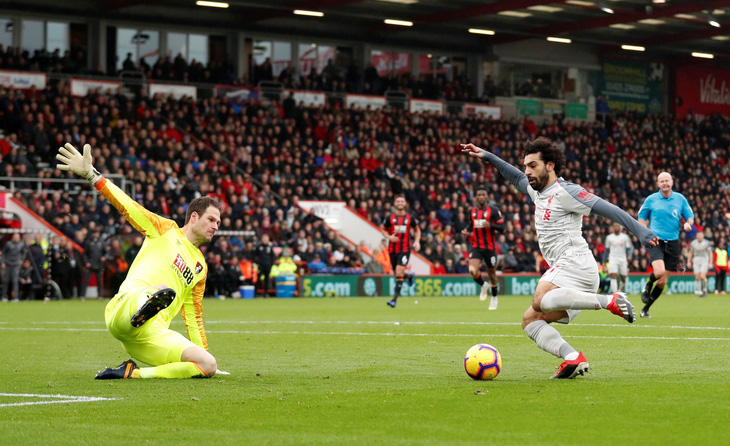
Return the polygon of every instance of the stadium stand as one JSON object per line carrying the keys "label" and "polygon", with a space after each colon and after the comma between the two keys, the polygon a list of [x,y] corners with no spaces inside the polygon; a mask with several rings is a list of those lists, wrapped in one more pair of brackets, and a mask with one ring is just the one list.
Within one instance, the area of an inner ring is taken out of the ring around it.
{"label": "stadium stand", "polygon": [[[475,184],[488,184],[491,202],[499,206],[509,222],[499,242],[505,270],[534,271],[541,269],[527,198],[516,192],[495,170],[461,156],[456,145],[468,140],[493,150],[508,161],[518,165],[521,142],[539,135],[548,136],[564,149],[569,163],[563,176],[614,202],[635,216],[644,197],[655,190],[654,179],[659,170],[668,169],[675,178],[676,189],[685,194],[697,214],[695,231],[704,231],[711,240],[718,236],[730,237],[726,216],[730,202],[729,166],[730,122],[718,116],[675,122],[659,115],[609,114],[603,122],[574,122],[557,115],[540,126],[529,119],[493,121],[447,114],[442,116],[410,114],[402,110],[381,111],[345,110],[338,102],[314,109],[290,104],[235,103],[228,99],[213,97],[195,101],[156,96],[151,98],[95,93],[82,98],[71,96],[66,80],[53,81],[42,91],[0,88],[0,169],[5,177],[2,186],[9,187],[12,177],[14,188],[30,192],[19,199],[81,246],[97,225],[108,235],[127,235],[119,253],[107,252],[110,262],[127,250],[133,231],[120,216],[89,189],[64,190],[62,185],[49,182],[37,190],[21,178],[67,178],[55,168],[54,150],[65,141],[94,147],[95,164],[106,173],[124,172],[136,184],[134,198],[149,209],[182,223],[185,202],[202,193],[212,196],[224,203],[222,230],[246,231],[255,237],[220,236],[205,250],[213,274],[235,278],[235,262],[251,255],[253,240],[266,232],[278,248],[291,247],[304,268],[317,254],[331,272],[361,270],[369,259],[352,247],[345,246],[345,255],[338,255],[338,235],[294,205],[298,199],[341,200],[376,224],[389,211],[393,195],[403,192],[421,223],[423,255],[455,272],[467,252],[459,232],[466,224]],[[588,217],[583,230],[597,259],[601,259],[607,224],[599,218]],[[4,66],[73,65],[59,60],[20,62],[26,59],[9,48],[2,57]],[[637,254],[631,264],[631,271],[647,271],[648,259],[636,241]],[[371,249],[381,240],[369,240]]]}

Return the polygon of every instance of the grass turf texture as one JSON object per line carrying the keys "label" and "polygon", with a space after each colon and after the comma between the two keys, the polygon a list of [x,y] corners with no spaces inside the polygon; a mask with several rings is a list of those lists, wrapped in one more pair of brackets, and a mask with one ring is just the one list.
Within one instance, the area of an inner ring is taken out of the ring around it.
{"label": "grass turf texture", "polygon": [[[0,430],[5,444],[110,444],[146,441],[152,444],[420,444],[722,444],[730,418],[730,388],[728,381],[730,338],[730,297],[714,295],[702,300],[690,295],[664,296],[652,309],[653,320],[640,319],[632,326],[606,311],[584,312],[572,325],[557,327],[573,346],[584,351],[591,364],[591,373],[573,380],[549,380],[561,361],[537,348],[523,333],[519,321],[530,300],[526,297],[500,297],[500,310],[491,312],[477,297],[400,299],[396,309],[387,308],[384,298],[207,300],[204,313],[210,347],[221,368],[233,374],[205,380],[148,380],[94,381],[93,376],[102,367],[117,365],[129,357],[103,325],[103,301],[1,304],[0,333],[5,360],[0,365],[0,393],[47,394],[116,398],[110,401],[0,407]],[[464,373],[463,357],[469,346],[486,342],[501,350],[504,369],[494,381],[475,382]],[[41,400],[33,397],[0,396],[0,405]],[[172,328],[183,330],[178,318]]]}

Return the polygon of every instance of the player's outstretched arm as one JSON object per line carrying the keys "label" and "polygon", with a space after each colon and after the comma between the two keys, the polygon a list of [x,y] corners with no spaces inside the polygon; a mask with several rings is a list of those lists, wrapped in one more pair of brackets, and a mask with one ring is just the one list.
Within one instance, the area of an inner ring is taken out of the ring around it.
{"label": "player's outstretched arm", "polygon": [[102,178],[101,174],[93,167],[92,163],[91,146],[86,143],[83,148],[83,155],[71,144],[67,142],[64,146],[59,148],[59,152],[55,158],[60,162],[56,167],[60,170],[71,171],[77,175],[83,177],[93,184],[96,185]]}
{"label": "player's outstretched arm", "polygon": [[620,224],[637,237],[643,246],[648,247],[657,245],[659,241],[657,236],[650,230],[617,206],[599,197],[595,196],[590,198],[592,202],[592,211],[608,219],[616,222]]}
{"label": "player's outstretched arm", "polygon": [[161,235],[170,229],[177,226],[174,221],[162,218],[147,210],[136,202],[118,187],[104,178],[92,165],[91,145],[85,144],[82,155],[72,144],[67,143],[59,148],[59,152],[56,157],[59,163],[56,167],[60,170],[71,171],[91,182],[100,194],[106,199],[139,231],[146,236],[154,237]]}
{"label": "player's outstretched arm", "polygon": [[470,143],[460,145],[462,153],[468,154],[469,156],[480,159],[485,162],[488,162],[495,166],[502,176],[503,176],[514,185],[523,193],[528,193],[529,181],[523,172],[503,160],[497,156]]}

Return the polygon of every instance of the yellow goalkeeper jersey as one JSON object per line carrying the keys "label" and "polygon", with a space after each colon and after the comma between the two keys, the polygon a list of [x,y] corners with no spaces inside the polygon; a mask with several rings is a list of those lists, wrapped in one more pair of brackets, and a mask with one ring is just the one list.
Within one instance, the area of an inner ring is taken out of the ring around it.
{"label": "yellow goalkeeper jersey", "polygon": [[110,181],[103,179],[94,186],[133,226],[145,236],[142,247],[129,268],[127,275],[119,290],[119,295],[145,287],[163,285],[176,290],[176,297],[170,306],[159,313],[160,317],[167,322],[168,327],[177,312],[181,312],[189,338],[193,343],[207,350],[207,342],[202,317],[202,305],[208,268],[200,249],[192,244],[178,225],[172,220],[160,217],[141,206]]}

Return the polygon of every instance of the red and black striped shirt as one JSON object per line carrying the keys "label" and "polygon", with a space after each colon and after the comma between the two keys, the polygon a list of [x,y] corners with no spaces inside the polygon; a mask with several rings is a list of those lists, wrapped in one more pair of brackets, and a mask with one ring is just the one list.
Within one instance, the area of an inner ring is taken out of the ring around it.
{"label": "red and black striped shirt", "polygon": [[497,248],[496,243],[495,230],[504,228],[504,219],[500,211],[494,206],[489,206],[483,210],[476,207],[472,208],[470,215],[470,226],[472,229],[472,235],[470,241],[472,247],[476,248],[496,251]]}
{"label": "red and black striped shirt", "polygon": [[398,242],[390,242],[389,247],[389,253],[393,254],[406,253],[410,251],[412,245],[411,228],[415,229],[419,223],[416,218],[407,213],[405,215],[399,216],[394,213],[385,219],[382,225],[387,231],[390,236],[394,234],[398,236]]}

